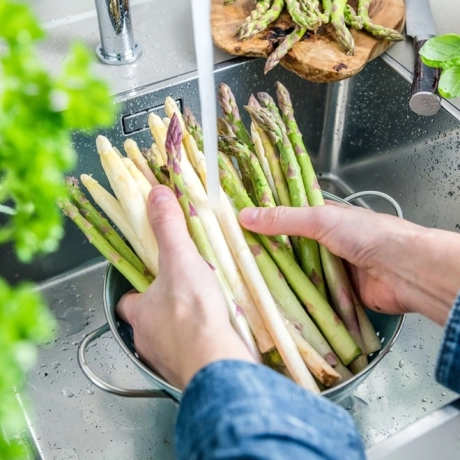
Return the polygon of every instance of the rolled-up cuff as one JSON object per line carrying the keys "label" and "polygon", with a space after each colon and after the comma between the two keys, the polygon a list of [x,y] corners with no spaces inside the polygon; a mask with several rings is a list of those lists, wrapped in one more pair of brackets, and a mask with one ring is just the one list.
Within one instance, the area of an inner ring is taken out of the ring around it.
{"label": "rolled-up cuff", "polygon": [[446,325],[443,337],[436,367],[436,377],[437,381],[449,389],[460,394],[460,294],[459,294],[450,312]]}
{"label": "rolled-up cuff", "polygon": [[264,366],[241,361],[227,360],[213,363],[198,372],[185,390],[179,409],[175,432],[175,449],[178,460],[240,458],[272,460],[290,458],[329,459],[364,459],[364,451],[360,437],[349,414],[343,409],[325,398],[306,391],[285,377]]}

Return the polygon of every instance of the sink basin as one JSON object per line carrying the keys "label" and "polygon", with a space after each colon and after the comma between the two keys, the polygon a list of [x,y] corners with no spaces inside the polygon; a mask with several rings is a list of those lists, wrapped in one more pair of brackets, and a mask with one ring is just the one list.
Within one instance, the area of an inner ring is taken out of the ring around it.
{"label": "sink basin", "polygon": [[[309,83],[279,67],[263,78],[263,61],[238,59],[217,65],[216,82],[226,82],[233,90],[241,108],[252,92],[267,91],[274,95],[275,83],[279,79],[289,90],[294,102],[297,119],[323,188],[340,196],[363,190],[376,190],[388,193],[399,202],[406,218],[420,224],[456,231],[460,226],[460,159],[457,154],[460,146],[460,122],[454,111],[443,108],[435,118],[416,117],[408,107],[409,82],[391,64],[391,60],[379,58],[369,63],[361,73],[349,80],[327,85]],[[172,459],[172,432],[176,408],[169,400],[145,399],[137,400],[110,395],[92,386],[76,364],[77,346],[87,334],[105,322],[102,306],[102,287],[106,264],[71,222],[66,222],[66,234],[59,251],[25,266],[15,260],[10,247],[0,247],[0,273],[13,283],[20,278],[37,281],[59,323],[56,339],[41,350],[36,370],[30,375],[26,393],[22,397],[37,458],[83,458],[87,460],[117,458]],[[455,395],[434,382],[433,372],[442,329],[414,314],[408,318],[394,347],[368,379],[343,404],[353,416],[367,447],[374,446],[454,399]],[[192,73],[119,95],[123,108],[118,121],[112,129],[100,131],[121,149],[125,139],[130,136],[142,147],[147,147],[153,142],[147,126],[147,113],[153,110],[162,115],[164,98],[169,95],[199,116],[199,108],[196,75]],[[98,375],[111,383],[128,388],[143,388],[144,380],[107,333],[88,350],[88,361]],[[74,175],[89,173],[107,187],[96,152],[94,134],[74,133],[74,144],[80,156]],[[381,212],[393,212],[387,203],[375,198],[360,203]]]}
{"label": "sink basin", "polygon": [[369,449],[367,455],[368,460],[405,460],[411,458],[415,458],[419,460],[430,460],[436,458],[441,460],[446,459],[452,459],[458,457],[460,429],[460,399],[437,410],[433,413],[423,418],[391,438]]}

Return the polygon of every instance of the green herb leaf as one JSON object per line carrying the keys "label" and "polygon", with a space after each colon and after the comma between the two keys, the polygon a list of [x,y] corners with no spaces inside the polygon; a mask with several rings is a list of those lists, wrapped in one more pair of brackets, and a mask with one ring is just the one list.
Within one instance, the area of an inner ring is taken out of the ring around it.
{"label": "green herb leaf", "polygon": [[446,98],[453,98],[460,97],[460,65],[456,65],[442,71],[438,87],[440,95]]}
{"label": "green herb leaf", "polygon": [[3,38],[11,44],[24,43],[43,38],[44,33],[37,20],[28,6],[19,3],[1,0],[0,3],[0,18],[2,18],[2,25],[0,29],[0,38]]}
{"label": "green herb leaf", "polygon": [[430,67],[446,69],[456,65],[460,65],[460,36],[455,34],[445,34],[429,39],[423,46],[420,51],[420,55],[424,63]]}
{"label": "green herb leaf", "polygon": [[108,126],[112,124],[114,120],[115,107],[107,107],[110,96],[109,88],[106,83],[94,78],[88,78],[88,70],[90,69],[94,59],[92,55],[86,47],[79,43],[75,43],[72,48],[72,51],[64,66],[63,72],[57,81],[56,85],[61,94],[66,100],[66,106],[63,115],[66,124],[74,129],[93,129],[100,126]]}
{"label": "green herb leaf", "polygon": [[[71,170],[76,161],[76,153],[72,146],[71,131],[78,129],[88,130],[112,124],[115,116],[115,107],[108,86],[93,74],[91,68],[93,60],[90,52],[81,44],[73,45],[60,77],[53,77],[38,57],[35,42],[46,35],[27,4],[11,0],[0,0],[0,244],[9,242],[13,244],[21,261],[28,262],[37,254],[55,251],[63,234],[63,216],[56,202],[68,195],[64,183],[64,175]],[[34,361],[37,352],[36,346],[51,337],[55,323],[41,298],[31,285],[20,285],[12,289],[0,277],[0,459],[7,460],[29,458],[26,445],[15,435],[24,429],[24,416],[12,388],[20,391],[26,372]]]}

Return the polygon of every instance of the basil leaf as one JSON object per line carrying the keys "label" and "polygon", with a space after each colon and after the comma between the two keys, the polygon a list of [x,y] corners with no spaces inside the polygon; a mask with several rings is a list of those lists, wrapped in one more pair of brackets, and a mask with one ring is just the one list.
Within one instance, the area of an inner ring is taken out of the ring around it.
{"label": "basil leaf", "polygon": [[445,34],[429,39],[423,46],[420,51],[420,55],[424,63],[430,67],[446,69],[455,65],[460,65],[460,36],[455,34]]}
{"label": "basil leaf", "polygon": [[460,96],[460,65],[456,65],[442,71],[438,87],[439,92],[443,97],[448,98],[455,98]]}

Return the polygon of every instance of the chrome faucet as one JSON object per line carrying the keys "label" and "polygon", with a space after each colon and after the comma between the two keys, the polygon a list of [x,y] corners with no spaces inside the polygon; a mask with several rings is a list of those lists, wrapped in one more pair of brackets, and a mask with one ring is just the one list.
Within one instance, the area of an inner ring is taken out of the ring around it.
{"label": "chrome faucet", "polygon": [[131,19],[130,0],[95,0],[98,19],[101,43],[96,50],[98,57],[103,63],[111,65],[121,65],[130,63],[139,58],[142,52],[141,46],[135,42]]}

